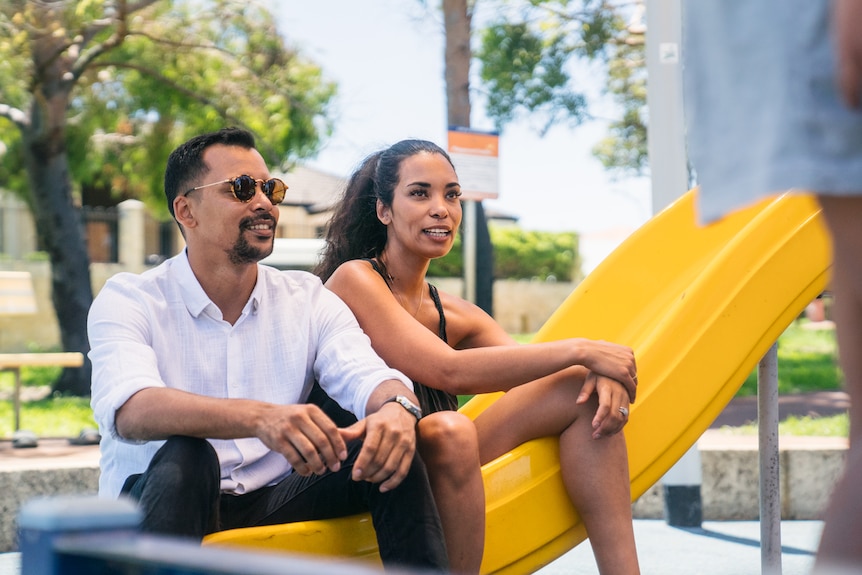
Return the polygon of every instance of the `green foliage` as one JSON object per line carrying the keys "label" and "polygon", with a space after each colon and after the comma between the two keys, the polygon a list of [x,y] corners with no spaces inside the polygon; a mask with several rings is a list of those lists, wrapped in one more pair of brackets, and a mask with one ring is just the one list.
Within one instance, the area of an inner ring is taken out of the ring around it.
{"label": "green foliage", "polygon": [[570,79],[565,67],[570,51],[562,34],[542,35],[532,30],[524,23],[496,22],[483,31],[479,57],[482,63],[480,76],[488,90],[487,112],[495,121],[499,128],[515,119],[520,107],[531,114],[539,112],[547,117],[543,131],[547,131],[560,118],[568,118],[577,123],[582,122],[587,100],[582,94],[570,92],[568,85]]}
{"label": "green foliage", "polygon": [[[255,132],[261,152],[272,165],[283,166],[313,154],[332,129],[327,110],[336,86],[324,79],[320,68],[289,47],[275,28],[273,16],[258,3],[235,0],[156,0],[140,3],[122,24],[106,16],[119,9],[105,0],[89,0],[57,4],[46,26],[65,41],[58,57],[73,71],[75,65],[84,66],[76,80],[67,111],[66,142],[72,178],[78,192],[95,205],[109,205],[127,198],[140,198],[165,217],[167,213],[162,193],[162,176],[167,155],[177,145],[192,135],[227,125],[241,125]],[[0,7],[0,102],[29,115],[32,104],[33,61],[31,35],[38,33],[32,2],[15,1]],[[5,186],[26,197],[27,184],[18,130],[0,114],[0,140],[8,151],[0,157],[0,173]],[[87,51],[95,46],[111,46],[85,64]],[[108,41],[113,35],[123,37],[115,46]]]}
{"label": "green foliage", "polygon": [[[646,100],[646,75],[643,31],[640,25],[628,26],[627,22],[637,10],[637,4],[618,0],[524,0],[502,3],[506,9],[497,10],[488,25],[479,32],[480,44],[473,55],[479,60],[482,87],[487,95],[487,112],[500,130],[523,112],[542,120],[541,134],[562,121],[576,125],[589,118],[588,101],[582,87],[586,82],[573,76],[576,62],[602,65],[606,75],[605,90],[621,108],[621,114],[610,122],[608,136],[595,146],[593,153],[608,169],[621,173],[642,173],[647,163],[646,125],[644,115]],[[595,65],[583,74],[594,74]]]}
{"label": "green foliage", "polygon": [[606,91],[622,109],[622,115],[610,123],[607,136],[594,146],[593,153],[607,169],[619,174],[642,174],[648,163],[646,112],[647,87],[644,36],[632,34],[624,41],[611,45],[608,61],[608,75]]}
{"label": "green foliage", "polygon": [[[494,279],[537,279],[542,280],[555,279],[561,281],[580,281],[582,276],[577,233],[558,233],[523,230],[517,227],[505,227],[490,226],[490,234],[494,249]],[[463,275],[463,251],[460,233],[450,251],[445,257],[431,261],[428,272],[429,277],[458,277]]]}
{"label": "green foliage", "polygon": [[495,251],[495,278],[520,279],[555,279],[561,281],[579,281],[581,276],[577,234],[572,232],[558,233],[535,231],[526,231],[516,227],[490,227],[491,236]]}
{"label": "green foliage", "polygon": [[[843,387],[843,377],[837,362],[837,346],[834,330],[830,329],[815,330],[805,327],[808,322],[804,320],[796,320],[782,335],[778,341],[778,386],[780,394],[800,393],[823,390],[837,390]],[[737,395],[743,396],[752,396],[757,394],[757,370],[755,369],[744,382]]]}

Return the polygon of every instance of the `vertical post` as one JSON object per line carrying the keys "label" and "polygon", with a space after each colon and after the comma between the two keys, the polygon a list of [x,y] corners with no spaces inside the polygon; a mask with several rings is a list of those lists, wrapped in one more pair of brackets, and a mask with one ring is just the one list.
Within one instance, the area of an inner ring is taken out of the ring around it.
{"label": "vertical post", "polygon": [[669,525],[677,527],[698,527],[702,526],[703,512],[701,488],[702,482],[702,466],[699,452],[696,446],[688,450],[678,462],[663,476],[662,481],[665,520]]}
{"label": "vertical post", "polygon": [[463,233],[462,239],[463,247],[464,295],[465,300],[475,303],[476,299],[477,273],[476,274],[477,264],[477,245],[476,222],[477,214],[476,201],[472,200],[464,200]]}
{"label": "vertical post", "polygon": [[658,128],[648,130],[648,149],[652,186],[652,201],[653,213],[657,213],[688,191],[689,180],[685,138],[685,129],[683,111],[682,62],[682,22],[680,0],[646,0],[646,54],[648,74],[647,99],[650,126]]}
{"label": "vertical post", "polygon": [[14,392],[13,399],[14,421],[14,431],[20,430],[20,412],[21,404],[20,393],[21,389],[20,372],[20,368],[16,366],[11,368],[14,374]]}
{"label": "vertical post", "polygon": [[[648,149],[651,177],[652,207],[655,215],[685,193],[689,183],[683,111],[682,62],[682,21],[680,0],[646,0],[646,54],[648,74],[647,99],[651,126],[658,129],[648,129]],[[701,464],[699,451],[695,445],[683,457],[662,479],[665,501],[665,519],[671,526],[699,526],[702,518],[701,486]]]}
{"label": "vertical post", "polygon": [[123,264],[130,271],[138,273],[145,269],[145,226],[146,208],[144,203],[138,200],[125,200],[118,205],[118,255],[119,263]]}
{"label": "vertical post", "polygon": [[781,560],[781,521],[778,425],[779,421],[778,406],[778,375],[777,344],[773,344],[758,366],[758,405],[760,482],[759,486],[760,504],[761,560],[761,573],[769,575],[780,575],[782,571]]}

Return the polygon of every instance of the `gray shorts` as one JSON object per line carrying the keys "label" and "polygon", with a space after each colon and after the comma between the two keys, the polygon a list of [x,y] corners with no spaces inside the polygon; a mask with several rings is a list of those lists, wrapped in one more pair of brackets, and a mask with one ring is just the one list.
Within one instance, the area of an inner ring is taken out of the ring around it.
{"label": "gray shorts", "polygon": [[834,195],[862,195],[862,111],[848,109],[840,98],[835,77],[835,50],[829,27],[829,3],[825,0],[690,0],[683,3],[683,75],[689,160],[701,189],[698,201],[699,218],[704,224],[767,195],[792,189]]}

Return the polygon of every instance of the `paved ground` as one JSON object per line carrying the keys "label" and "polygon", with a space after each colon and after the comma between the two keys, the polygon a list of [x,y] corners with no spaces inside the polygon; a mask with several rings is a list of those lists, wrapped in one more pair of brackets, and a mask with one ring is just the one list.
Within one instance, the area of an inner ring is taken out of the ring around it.
{"label": "paved ground", "polygon": [[[744,575],[761,573],[760,530],[758,522],[705,522],[700,529],[670,527],[662,520],[635,520],[634,525],[642,573],[646,575]],[[784,521],[782,525],[782,575],[809,575],[813,564],[814,556],[822,525],[819,521]],[[593,575],[598,573],[589,543],[585,542],[562,557],[536,572],[539,575]],[[0,554],[0,575],[20,575],[20,555],[16,553]]]}
{"label": "paved ground", "polygon": [[[744,575],[761,573],[760,526],[758,522],[704,522],[701,528],[677,528],[669,526],[664,520],[635,520],[634,527],[642,574],[647,575]],[[782,575],[808,575],[811,571],[822,525],[820,521],[783,521],[781,527],[782,555],[781,559]],[[593,575],[599,573],[589,543],[585,542],[552,563],[536,572],[539,575]]]}
{"label": "paved ground", "polygon": [[[840,391],[823,391],[805,394],[779,396],[779,419],[783,421],[790,415],[819,417],[835,415],[846,412],[849,407],[849,398],[846,392]],[[716,419],[710,428],[717,428],[723,426],[737,426],[757,421],[757,396],[734,398]]]}

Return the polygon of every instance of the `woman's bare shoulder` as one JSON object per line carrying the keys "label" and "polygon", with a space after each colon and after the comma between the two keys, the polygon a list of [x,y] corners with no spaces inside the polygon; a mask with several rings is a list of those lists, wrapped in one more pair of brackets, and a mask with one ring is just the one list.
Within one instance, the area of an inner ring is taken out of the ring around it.
{"label": "woman's bare shoulder", "polygon": [[332,274],[326,283],[327,287],[335,285],[352,284],[359,282],[367,281],[367,278],[376,277],[380,277],[374,270],[369,261],[357,259],[355,260],[350,260],[341,264]]}

